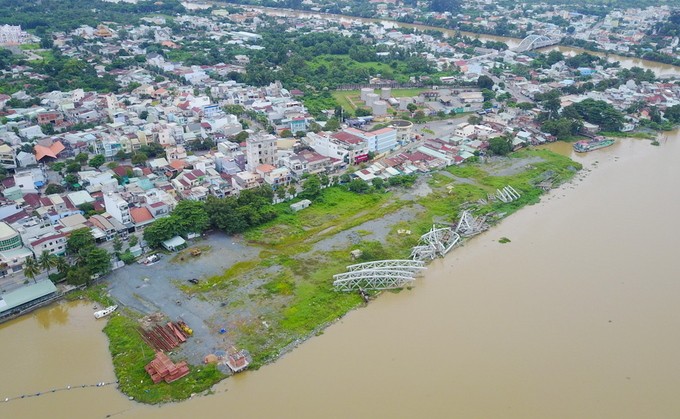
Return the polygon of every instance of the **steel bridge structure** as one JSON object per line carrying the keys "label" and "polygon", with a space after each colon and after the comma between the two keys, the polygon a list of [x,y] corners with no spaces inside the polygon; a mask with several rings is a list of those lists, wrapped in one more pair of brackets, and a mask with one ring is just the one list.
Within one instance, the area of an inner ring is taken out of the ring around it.
{"label": "steel bridge structure", "polygon": [[520,53],[540,48],[557,44],[559,41],[543,35],[529,35],[521,41],[519,45],[512,50],[515,52]]}
{"label": "steel bridge structure", "polygon": [[383,269],[366,269],[364,270],[355,271],[334,275],[333,285],[337,291],[378,290],[402,288],[415,280],[415,272],[411,270]]}
{"label": "steel bridge structure", "polygon": [[425,269],[423,261],[411,260],[405,259],[407,260],[381,260],[362,263],[347,266],[347,271],[351,272],[364,270],[387,269],[392,269],[402,271],[415,271]]}

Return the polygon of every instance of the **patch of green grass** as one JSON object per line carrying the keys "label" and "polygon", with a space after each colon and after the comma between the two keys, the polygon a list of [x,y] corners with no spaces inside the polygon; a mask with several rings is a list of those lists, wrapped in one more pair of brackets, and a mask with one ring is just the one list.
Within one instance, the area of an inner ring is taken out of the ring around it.
{"label": "patch of green grass", "polygon": [[298,252],[307,251],[301,247],[309,247],[315,242],[325,237],[350,228],[369,220],[381,217],[403,206],[403,202],[391,200],[391,194],[357,194],[346,190],[342,187],[330,187],[323,190],[320,197],[309,207],[299,212],[292,212],[289,208],[289,203],[280,204],[274,207],[280,214],[275,220],[250,231],[245,234],[245,238],[256,244],[276,247],[277,249],[288,248],[296,248]]}
{"label": "patch of green grass", "polygon": [[201,281],[197,284],[187,285],[181,285],[180,287],[184,292],[191,293],[195,293],[208,291],[216,289],[225,289],[234,287],[239,284],[239,279],[242,275],[256,267],[259,263],[258,259],[257,260],[243,261],[234,264],[221,275],[213,276]]}
{"label": "patch of green grass", "polygon": [[144,368],[155,356],[154,350],[146,344],[137,330],[138,324],[135,319],[119,314],[110,318],[104,330],[109,339],[109,347],[113,360],[115,372],[119,382],[119,389],[125,394],[140,402],[152,404],[183,400],[188,398],[193,394],[209,390],[211,386],[226,377],[213,365],[190,366],[190,374],[170,384],[163,382],[154,385]]}
{"label": "patch of green grass", "polygon": [[657,134],[646,132],[602,132],[598,133],[606,137],[627,138],[650,139],[655,139],[657,136]]}
{"label": "patch of green grass", "polygon": [[502,237],[497,241],[502,244],[509,243],[512,241],[508,238],[506,237]]}
{"label": "patch of green grass", "polygon": [[35,50],[40,49],[40,45],[37,43],[30,43],[28,44],[23,44],[18,47],[22,50]]}
{"label": "patch of green grass", "polygon": [[292,295],[295,289],[295,283],[288,273],[282,272],[275,277],[272,281],[266,283],[262,287],[266,292],[270,294],[287,295]]}
{"label": "patch of green grass", "polygon": [[115,304],[115,302],[108,294],[107,288],[105,284],[98,284],[87,288],[70,292],[65,296],[66,300],[71,301],[85,299],[96,302],[104,306],[110,306]]}

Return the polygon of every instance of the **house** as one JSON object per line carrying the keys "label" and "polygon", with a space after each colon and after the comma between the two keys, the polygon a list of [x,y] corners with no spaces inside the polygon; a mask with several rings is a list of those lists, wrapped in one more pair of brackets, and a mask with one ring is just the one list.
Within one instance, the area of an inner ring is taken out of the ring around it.
{"label": "house", "polygon": [[36,238],[28,243],[28,246],[36,257],[38,257],[46,251],[54,255],[60,255],[66,252],[67,235],[61,232],[57,232],[55,233],[49,233],[43,236]]}
{"label": "house", "polygon": [[35,157],[36,161],[41,162],[44,158],[51,159],[57,159],[57,157],[61,152],[65,150],[65,146],[59,141],[56,141],[48,146],[37,144],[34,147]]}

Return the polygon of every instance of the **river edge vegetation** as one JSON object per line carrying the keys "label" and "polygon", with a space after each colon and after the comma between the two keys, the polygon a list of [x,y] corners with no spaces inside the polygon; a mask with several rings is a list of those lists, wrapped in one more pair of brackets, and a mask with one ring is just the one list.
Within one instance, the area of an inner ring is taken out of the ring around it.
{"label": "river edge vegetation", "polygon": [[[222,274],[208,278],[195,287],[180,285],[180,289],[206,301],[224,298],[225,293],[235,296],[223,310],[233,310],[244,304],[244,299],[266,308],[266,325],[258,318],[242,324],[228,333],[238,346],[247,349],[252,357],[251,369],[273,361],[309,337],[322,333],[323,329],[363,303],[358,294],[337,293],[332,286],[332,275],[344,271],[346,265],[369,260],[407,258],[420,235],[428,231],[434,222],[453,222],[463,208],[487,216],[492,225],[526,205],[537,203],[547,186],[555,187],[572,179],[582,167],[568,158],[545,150],[526,150],[513,153],[507,158],[494,158],[491,163],[471,163],[461,166],[450,167],[419,179],[419,187],[432,190],[427,196],[416,197],[410,188],[372,189],[360,193],[342,185],[328,187],[319,191],[311,207],[294,214],[288,210],[288,203],[273,205],[277,218],[246,230],[243,237],[252,245],[262,248],[259,258],[235,264]],[[208,392],[211,386],[226,377],[214,367],[194,366],[190,375],[171,384],[153,384],[142,367],[154,357],[154,352],[142,339],[137,330],[139,314],[124,310],[109,319],[104,331],[108,337],[116,375],[122,392],[140,402],[154,404],[186,399],[194,394]],[[356,230],[359,240],[344,249],[323,250],[320,242],[372,220],[384,219],[399,210],[408,210],[413,217],[409,222],[395,222],[385,237],[374,240],[369,231]],[[521,193],[521,199],[510,203],[487,201],[488,194],[509,184]],[[105,287],[92,290],[88,297],[104,303]],[[237,293],[238,284],[252,284],[250,293]],[[364,255],[354,261],[348,252],[355,249],[361,249]],[[413,234],[399,234],[406,229]]]}

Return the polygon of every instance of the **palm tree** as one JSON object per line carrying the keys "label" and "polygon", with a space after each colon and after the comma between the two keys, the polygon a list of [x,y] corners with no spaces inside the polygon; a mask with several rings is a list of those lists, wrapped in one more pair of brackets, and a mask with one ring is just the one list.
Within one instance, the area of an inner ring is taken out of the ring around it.
{"label": "palm tree", "polygon": [[57,261],[56,256],[47,250],[44,250],[38,259],[38,264],[42,270],[46,270],[49,276],[50,269],[55,268]]}
{"label": "palm tree", "polygon": [[55,266],[59,273],[64,274],[65,274],[69,267],[70,266],[68,262],[64,256],[59,256],[55,258]]}
{"label": "palm tree", "polygon": [[24,276],[28,278],[33,279],[34,283],[38,282],[34,279],[40,272],[40,267],[37,262],[33,257],[30,257],[25,259],[24,266]]}

